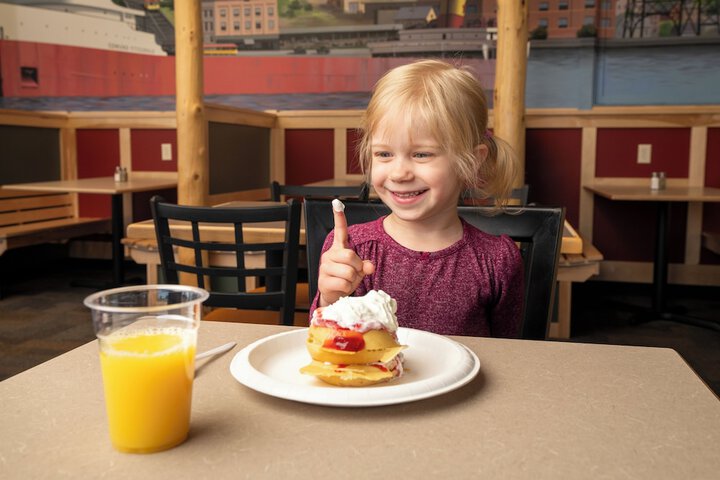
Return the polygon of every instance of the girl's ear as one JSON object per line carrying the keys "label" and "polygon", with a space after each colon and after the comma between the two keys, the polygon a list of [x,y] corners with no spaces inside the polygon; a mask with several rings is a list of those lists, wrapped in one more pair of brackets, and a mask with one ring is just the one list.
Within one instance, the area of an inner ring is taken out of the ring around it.
{"label": "girl's ear", "polygon": [[487,145],[483,144],[479,144],[475,147],[474,152],[475,156],[479,164],[483,164],[487,158],[489,151]]}

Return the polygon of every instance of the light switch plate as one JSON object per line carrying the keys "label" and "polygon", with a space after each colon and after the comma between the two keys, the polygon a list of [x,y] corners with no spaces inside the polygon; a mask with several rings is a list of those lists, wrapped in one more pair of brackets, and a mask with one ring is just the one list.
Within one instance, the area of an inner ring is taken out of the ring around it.
{"label": "light switch plate", "polygon": [[164,161],[171,161],[172,159],[172,148],[171,144],[166,143],[162,143],[164,144],[161,144],[161,160]]}
{"label": "light switch plate", "polygon": [[652,148],[652,144],[638,144],[637,157],[637,164],[650,164],[651,162]]}

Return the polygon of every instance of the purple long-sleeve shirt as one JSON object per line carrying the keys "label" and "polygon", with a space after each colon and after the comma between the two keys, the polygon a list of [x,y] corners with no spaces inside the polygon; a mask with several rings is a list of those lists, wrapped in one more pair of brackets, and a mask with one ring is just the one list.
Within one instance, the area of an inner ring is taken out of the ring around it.
{"label": "purple long-sleeve shirt", "polygon": [[[375,273],[365,277],[354,294],[360,296],[373,289],[385,291],[397,301],[397,317],[400,326],[420,329],[446,335],[460,335],[506,337],[518,337],[520,332],[524,286],[522,258],[516,244],[507,236],[495,236],[484,233],[463,220],[463,236],[461,240],[442,250],[430,253],[413,251],[400,245],[387,234],[383,227],[384,217],[368,223],[352,225],[348,228],[349,246],[364,260],[371,260],[375,266]],[[331,231],[323,245],[323,252],[331,247],[334,235]],[[310,314],[318,306],[319,292],[313,303]]]}

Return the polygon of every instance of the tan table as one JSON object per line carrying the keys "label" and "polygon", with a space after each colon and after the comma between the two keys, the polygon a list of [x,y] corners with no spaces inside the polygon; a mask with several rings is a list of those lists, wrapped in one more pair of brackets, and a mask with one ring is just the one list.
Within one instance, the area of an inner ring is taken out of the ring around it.
{"label": "tan table", "polygon": [[657,204],[657,217],[655,237],[655,247],[653,265],[653,286],[652,309],[654,315],[665,320],[671,320],[703,326],[720,330],[720,326],[716,323],[674,314],[668,311],[666,307],[666,298],[668,263],[667,252],[667,226],[671,202],[720,202],[720,189],[707,187],[670,186],[662,190],[651,190],[648,185],[622,186],[599,184],[584,185],[584,188],[595,194],[613,201],[628,201],[653,202]]}
{"label": "tan table", "polygon": [[586,478],[716,478],[720,468],[720,402],[677,353],[669,349],[461,337],[455,337],[476,352],[482,364],[478,378],[466,386],[445,395],[413,403],[364,409],[323,407],[274,398],[239,385],[229,373],[230,362],[239,349],[257,339],[289,328],[203,321],[199,337],[200,351],[233,340],[240,344],[230,353],[201,365],[194,389],[191,436],[183,445],[162,453],[146,455],[117,454],[111,447],[106,426],[97,346],[94,341],[1,383],[0,452],[4,478],[147,478],[176,480],[180,478],[411,478],[525,478],[529,479]]}
{"label": "tan table", "polygon": [[121,242],[123,233],[123,209],[122,194],[128,193],[176,188],[178,180],[163,178],[131,178],[125,182],[115,182],[112,176],[71,180],[64,180],[6,185],[6,187],[18,190],[24,190],[46,192],[63,192],[101,194],[111,195],[112,201],[111,217],[112,221],[112,240],[113,282],[115,286],[124,284],[123,249]]}
{"label": "tan table", "polygon": [[[285,237],[285,222],[266,222],[259,224],[243,223],[243,238],[248,243],[282,242]],[[204,224],[200,223],[203,241],[212,241],[228,243],[234,242],[234,229],[233,225],[213,224]],[[155,239],[154,221],[151,219],[127,225],[126,238],[131,239]],[[230,207],[239,208],[251,206],[264,206],[282,204],[278,202],[260,201],[233,201],[217,205],[219,207]],[[189,224],[183,223],[171,222],[171,229],[179,235],[187,234],[190,239],[192,232]],[[300,234],[300,244],[305,245],[304,219],[303,219]]]}

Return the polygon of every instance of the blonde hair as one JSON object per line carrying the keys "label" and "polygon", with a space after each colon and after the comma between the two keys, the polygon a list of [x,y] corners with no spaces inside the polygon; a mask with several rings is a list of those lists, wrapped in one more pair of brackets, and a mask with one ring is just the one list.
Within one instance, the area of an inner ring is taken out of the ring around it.
{"label": "blonde hair", "polygon": [[[370,101],[361,122],[361,136],[358,145],[358,152],[362,170],[369,180],[372,161],[371,138],[381,126],[382,122],[392,115],[405,114],[406,122],[411,122],[413,126],[421,125],[434,134],[435,139],[454,162],[454,169],[463,189],[472,189],[483,198],[495,198],[499,205],[505,205],[511,192],[517,169],[517,160],[509,145],[488,132],[488,110],[486,97],[479,82],[466,66],[458,68],[439,60],[422,60],[395,68],[386,73],[376,84]],[[478,145],[486,145],[489,153],[484,161],[480,161],[475,153]]]}

